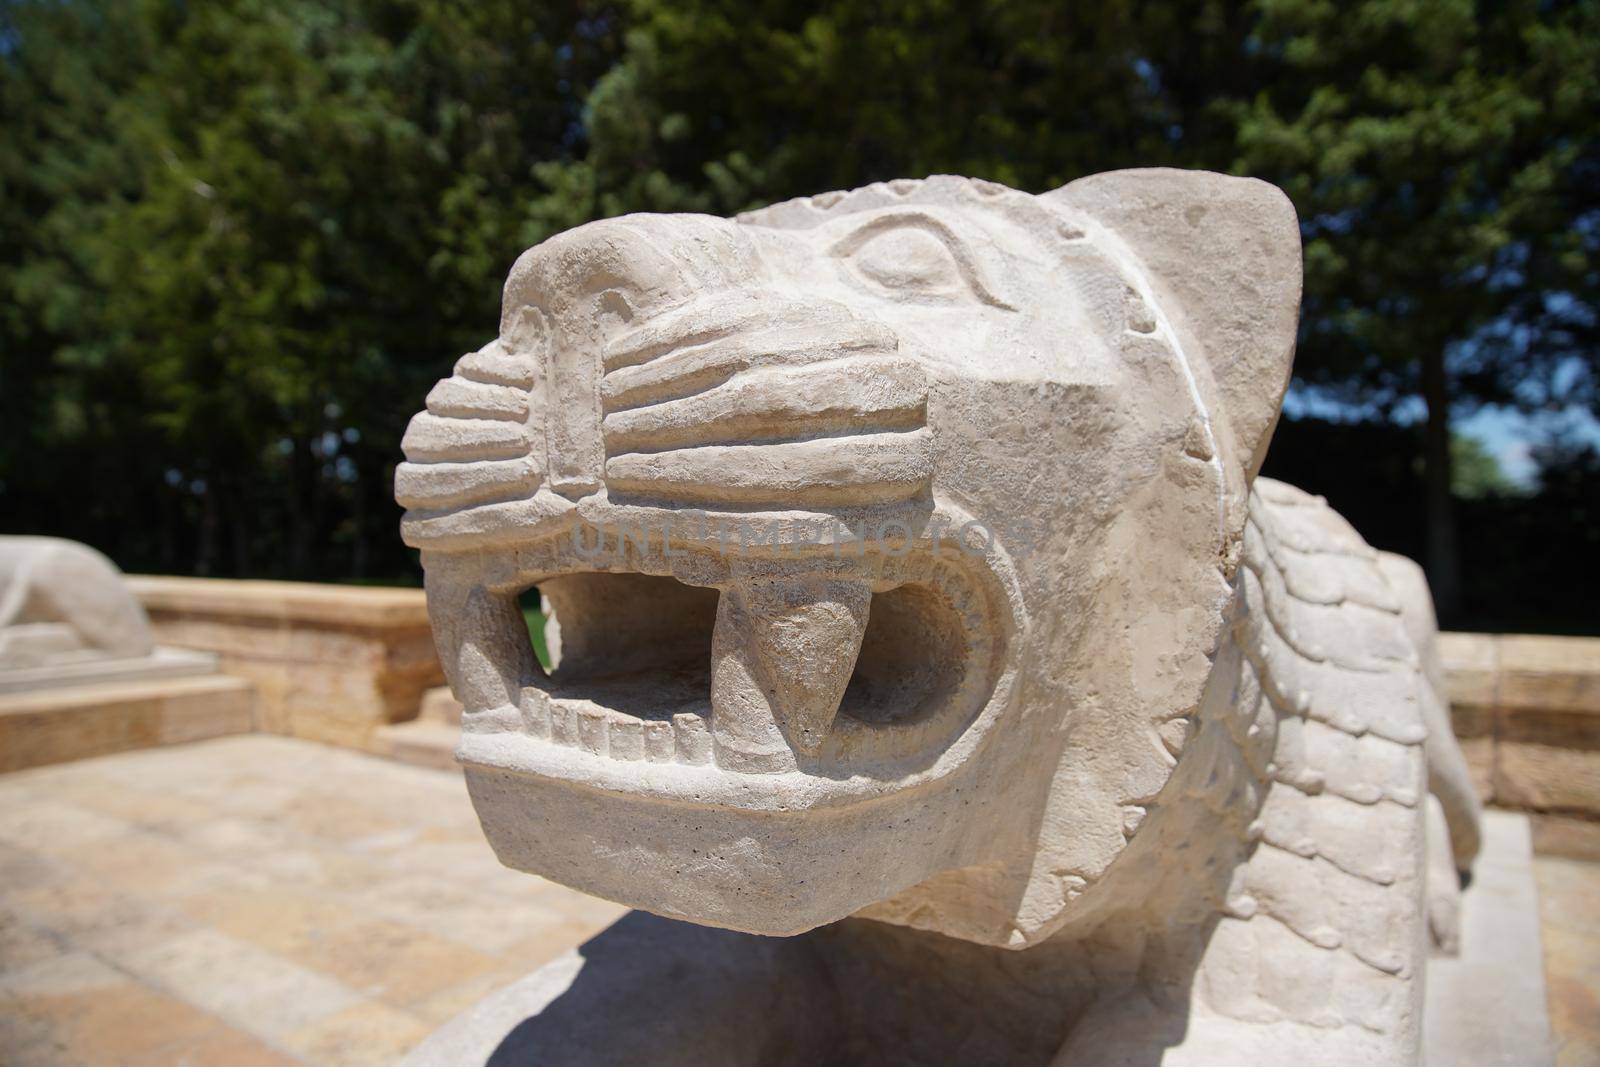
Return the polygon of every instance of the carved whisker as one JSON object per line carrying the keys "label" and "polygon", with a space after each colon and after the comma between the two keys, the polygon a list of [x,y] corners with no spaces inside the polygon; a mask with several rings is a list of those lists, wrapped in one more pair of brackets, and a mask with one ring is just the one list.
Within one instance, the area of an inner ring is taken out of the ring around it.
{"label": "carved whisker", "polygon": [[665,313],[607,343],[601,365],[607,373],[626,367],[647,363],[677,350],[764,330],[795,327],[810,328],[850,321],[855,317],[844,305],[832,302],[783,298],[759,289],[741,289],[726,293],[713,293],[686,306]]}
{"label": "carved whisker", "polygon": [[932,474],[932,437],[925,428],[908,431],[759,445],[711,445],[651,453],[628,453],[607,459],[606,482],[613,492],[701,503],[740,503],[767,502],[774,505],[820,507],[887,502],[911,497],[926,489]]}
{"label": "carved whisker", "polygon": [[927,395],[926,371],[910,360],[861,358],[800,367],[756,368],[699,394],[608,414],[602,422],[608,455],[704,445],[909,430],[925,424]]}
{"label": "carved whisker", "polygon": [[677,350],[650,363],[620,369],[605,376],[600,387],[604,411],[608,413],[679,398],[714,387],[745,370],[760,366],[805,364],[867,354],[891,355],[898,350],[898,338],[880,324],[852,321],[820,327],[783,328],[727,338],[699,346]]}
{"label": "carved whisker", "polygon": [[444,417],[425,412],[413,417],[402,440],[402,446],[409,461],[414,463],[451,462],[509,459],[528,454],[533,446],[533,437],[526,424],[499,420]]}

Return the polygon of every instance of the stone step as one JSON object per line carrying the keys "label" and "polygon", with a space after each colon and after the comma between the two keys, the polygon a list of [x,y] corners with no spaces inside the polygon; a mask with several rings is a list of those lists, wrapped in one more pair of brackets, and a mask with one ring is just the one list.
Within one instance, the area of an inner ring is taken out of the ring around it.
{"label": "stone step", "polygon": [[438,769],[457,770],[459,766],[454,756],[454,751],[460,732],[458,725],[420,718],[379,728],[378,734],[390,757],[401,762]]}
{"label": "stone step", "polygon": [[459,726],[463,711],[463,706],[455,697],[448,686],[440,686],[426,690],[421,698],[418,720]]}
{"label": "stone step", "polygon": [[249,681],[222,673],[187,677],[111,681],[0,696],[0,772],[130,750],[249,732],[254,728],[255,691]]}
{"label": "stone step", "polygon": [[[146,656],[122,659],[93,659],[52,663],[48,665],[0,670],[0,694],[31,694],[50,689],[75,688],[183,677],[214,676],[218,671],[218,659],[214,654],[186,649],[157,646]],[[18,631],[46,631],[46,637],[67,627],[50,624],[28,624],[8,627],[8,635],[14,635]],[[13,637],[8,646],[15,652],[17,643]]]}

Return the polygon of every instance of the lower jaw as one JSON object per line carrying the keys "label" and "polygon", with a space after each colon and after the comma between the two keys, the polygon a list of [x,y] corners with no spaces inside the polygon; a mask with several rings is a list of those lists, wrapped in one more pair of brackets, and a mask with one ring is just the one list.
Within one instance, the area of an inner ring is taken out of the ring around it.
{"label": "lower jaw", "polygon": [[[880,796],[947,773],[971,752],[999,704],[1006,646],[995,597],[974,575],[938,559],[925,559],[912,578],[861,583],[871,589],[870,617],[845,668],[855,673],[829,697],[833,710],[820,738],[803,747],[780,723],[777,704],[741,643],[748,620],[726,610],[738,593],[691,586],[662,576],[625,572],[562,573],[539,580],[554,600],[568,653],[552,677],[532,679],[507,693],[512,702],[465,713],[461,754],[463,760],[597,785],[608,792],[697,800],[727,794],[733,802],[776,808],[850,802]],[[821,641],[815,649],[784,650],[784,663],[839,659],[831,642]],[[671,620],[670,629],[641,629],[639,618]]]}
{"label": "lower jaw", "polygon": [[967,791],[946,779],[930,788],[845,800],[795,780],[797,775],[731,775],[710,765],[626,764],[512,735],[466,735],[458,753],[466,766],[466,782],[486,836],[502,864],[611,900],[668,917],[758,934],[787,937],[841,919],[901,892],[956,863],[951,842],[959,839]]}

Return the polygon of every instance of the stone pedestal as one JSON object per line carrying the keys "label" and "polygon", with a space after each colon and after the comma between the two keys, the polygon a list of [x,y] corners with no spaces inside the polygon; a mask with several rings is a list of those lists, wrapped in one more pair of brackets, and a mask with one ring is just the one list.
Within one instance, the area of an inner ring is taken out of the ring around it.
{"label": "stone pedestal", "polygon": [[67,664],[14,669],[0,672],[0,694],[31,693],[49,689],[205,675],[215,673],[218,659],[212,654],[185,649],[156,647],[148,655],[130,659],[96,659]]}
{"label": "stone pedestal", "polygon": [[251,685],[245,679],[213,673],[204,675],[111,681],[49,688],[0,696],[0,772],[124,751],[251,731],[253,726]]}
{"label": "stone pedestal", "polygon": [[127,583],[144,605],[158,639],[167,644],[215,653],[224,671],[250,680],[257,689],[257,726],[263,730],[378,752],[388,750],[378,731],[387,724],[415,718],[423,691],[443,683],[421,590],[134,575]]}
{"label": "stone pedestal", "polygon": [[459,769],[454,753],[459,736],[463,708],[446,686],[427,690],[422,697],[420,712],[415,719],[383,727],[380,734],[390,756],[402,762],[454,771]]}
{"label": "stone pedestal", "polygon": [[145,613],[112,560],[87,545],[52,537],[0,536],[0,771],[251,730],[253,698],[249,682],[217,673],[217,657],[207,652],[158,646]]}
{"label": "stone pedestal", "polygon": [[1592,638],[1442,633],[1440,647],[1455,729],[1482,797],[1502,806],[1600,815],[1600,641]]}

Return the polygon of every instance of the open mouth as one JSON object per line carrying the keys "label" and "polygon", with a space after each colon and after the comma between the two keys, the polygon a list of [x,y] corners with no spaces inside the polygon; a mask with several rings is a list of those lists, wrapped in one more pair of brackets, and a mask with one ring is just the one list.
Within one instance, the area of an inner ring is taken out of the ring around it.
{"label": "open mouth", "polygon": [[709,569],[728,571],[727,559],[689,552],[669,569],[663,559],[618,561],[616,568],[548,573],[535,578],[561,628],[562,657],[554,671],[523,686],[517,707],[467,712],[461,757],[513,768],[528,761],[506,758],[505,745],[512,741],[542,769],[563,764],[576,779],[580,762],[589,782],[612,780],[629,764],[745,778],[799,772],[813,779],[895,781],[934,765],[979,716],[994,688],[1003,646],[992,594],[978,570],[926,548],[895,556],[828,559],[730,576],[706,585]]}
{"label": "open mouth", "polygon": [[[688,541],[581,562],[559,537],[460,562],[475,586],[463,593],[441,557],[428,572],[459,605],[471,632],[445,638],[457,649],[458,693],[468,697],[457,754],[486,834],[502,863],[658,914],[773,935],[794,934],[848,914],[929,877],[949,858],[943,847],[916,852],[913,863],[885,845],[885,834],[955,844],[990,737],[1009,706],[1020,617],[1018,592],[1005,556],[967,556],[922,529],[890,550],[836,558],[826,545],[787,558],[731,556]],[[561,629],[561,656],[548,676],[506,675],[508,625],[522,618],[478,611],[485,603],[517,612],[517,595],[535,584],[548,597]],[[584,524],[615,523],[623,509],[601,499],[580,504]],[[481,685],[487,666],[500,681]]]}
{"label": "open mouth", "polygon": [[[935,518],[956,531],[969,517],[934,499],[929,373],[883,324],[830,300],[790,300],[752,288],[704,297],[630,325],[595,358],[546,334],[492,346],[460,362],[407,432],[407,457],[395,476],[408,542],[440,554],[425,560],[431,585],[481,588],[490,602],[490,628],[449,651],[494,680],[480,709],[468,703],[458,755],[463,761],[621,792],[701,799],[706,791],[767,796],[778,777],[798,775],[835,799],[904,786],[913,775],[942,773],[960,759],[1000,678],[1006,638],[1018,622],[1009,578],[939,536]],[[514,597],[534,584],[552,601],[564,652],[549,677],[507,668],[505,639],[517,631]],[[776,529],[856,529],[853,553],[841,542],[778,545]],[[721,525],[768,527],[749,555],[722,542]],[[618,550],[598,556],[583,547],[609,529]],[[644,544],[626,544],[628,523],[638,523]]]}

